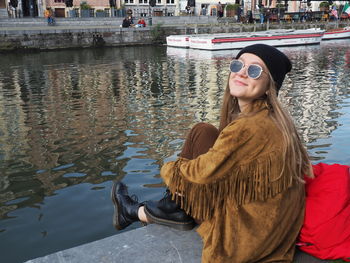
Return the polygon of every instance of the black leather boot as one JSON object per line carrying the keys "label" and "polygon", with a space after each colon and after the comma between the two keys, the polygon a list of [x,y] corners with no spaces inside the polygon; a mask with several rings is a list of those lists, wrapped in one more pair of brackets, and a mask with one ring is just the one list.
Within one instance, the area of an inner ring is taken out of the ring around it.
{"label": "black leather boot", "polygon": [[191,230],[195,226],[195,222],[193,218],[185,213],[176,202],[172,200],[172,196],[168,188],[165,195],[161,200],[157,201],[149,201],[145,202],[144,210],[147,217],[150,222],[159,224],[171,227],[180,230]]}
{"label": "black leather boot", "polygon": [[111,192],[111,198],[113,202],[114,206],[113,224],[116,229],[121,230],[125,228],[134,222],[139,221],[138,214],[138,210],[141,205],[138,201],[136,196],[129,196],[127,189],[127,187],[124,183],[120,182],[114,182]]}

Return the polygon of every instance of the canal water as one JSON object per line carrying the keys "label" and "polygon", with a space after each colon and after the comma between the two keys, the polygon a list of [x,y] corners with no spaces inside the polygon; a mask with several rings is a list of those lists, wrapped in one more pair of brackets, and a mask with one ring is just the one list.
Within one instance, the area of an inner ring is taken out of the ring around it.
{"label": "canal water", "polygon": [[[227,79],[229,61],[238,51],[200,51],[161,47],[128,47],[120,48],[57,51],[27,54],[0,54],[0,262],[20,262],[116,234],[112,224],[113,207],[110,198],[110,191],[113,180],[123,180],[129,187],[129,192],[138,194],[140,200],[160,198],[165,189],[159,176],[159,170],[164,160],[174,159],[181,148],[187,131],[195,122],[206,121],[217,125],[222,95]],[[350,40],[322,42],[321,45],[281,48],[293,61],[294,68],[287,78],[280,97],[293,116],[314,162],[350,164]],[[138,223],[124,230],[140,227]]]}

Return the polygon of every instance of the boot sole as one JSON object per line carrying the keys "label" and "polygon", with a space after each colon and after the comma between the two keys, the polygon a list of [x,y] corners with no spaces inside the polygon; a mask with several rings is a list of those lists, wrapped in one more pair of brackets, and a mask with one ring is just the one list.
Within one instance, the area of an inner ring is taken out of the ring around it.
{"label": "boot sole", "polygon": [[114,183],[111,190],[111,198],[114,205],[113,223],[113,226],[118,230],[122,230],[131,224],[127,224],[126,226],[122,227],[121,227],[119,223],[118,216],[121,212],[121,206],[119,204],[118,200],[117,200],[115,195],[116,189],[116,183]]}
{"label": "boot sole", "polygon": [[154,223],[167,226],[178,230],[185,231],[191,230],[195,227],[195,223],[194,220],[193,220],[186,222],[178,222],[161,218],[156,217],[151,214],[149,210],[148,212],[147,206],[144,206],[144,211],[148,219],[153,223]]}

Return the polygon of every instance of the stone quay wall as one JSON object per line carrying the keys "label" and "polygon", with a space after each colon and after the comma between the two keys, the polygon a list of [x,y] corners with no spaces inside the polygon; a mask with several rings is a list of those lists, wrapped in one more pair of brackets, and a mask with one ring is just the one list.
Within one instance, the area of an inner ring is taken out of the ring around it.
{"label": "stone quay wall", "polygon": [[49,50],[56,49],[79,48],[93,47],[110,46],[120,46],[135,45],[152,44],[152,39],[150,29],[143,29],[139,30],[125,29],[92,28],[90,29],[69,29],[44,31],[42,30],[27,30],[20,34],[0,34],[0,50],[4,51],[17,50]]}
{"label": "stone quay wall", "polygon": [[[111,20],[97,20],[93,21],[71,20],[59,20],[56,26],[47,26],[45,20],[40,20],[37,25],[37,21],[27,22],[25,28],[22,24],[17,24],[11,27],[0,27],[0,51],[28,50],[45,50],[75,48],[100,47],[126,46],[160,44],[165,44],[167,35],[196,34],[207,34],[260,31],[270,29],[288,28],[301,29],[316,27],[325,28],[325,29],[345,26],[349,25],[348,22],[343,24],[319,23],[297,23],[251,24],[232,23],[230,20],[214,21],[210,23],[206,20],[198,20],[191,24],[187,22],[181,24],[175,20],[168,23],[153,21],[153,24],[144,28],[120,28],[121,21]],[[104,22],[99,24],[98,21]]]}

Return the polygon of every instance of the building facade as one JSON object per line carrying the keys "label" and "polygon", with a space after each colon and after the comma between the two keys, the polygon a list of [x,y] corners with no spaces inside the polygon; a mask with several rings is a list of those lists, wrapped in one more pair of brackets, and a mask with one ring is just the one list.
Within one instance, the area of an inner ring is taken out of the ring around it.
{"label": "building facade", "polygon": [[[217,15],[217,10],[218,0],[73,0],[73,7],[67,7],[64,0],[0,0],[0,17],[42,17],[44,10],[48,7],[52,9],[56,17],[76,17],[87,16],[91,17],[102,16],[122,16],[129,14],[136,16],[168,16],[191,15]],[[307,0],[295,1],[287,0],[289,1],[265,0],[240,0],[220,1],[225,11],[225,5],[239,3],[244,14],[250,11],[257,12],[262,5],[266,8],[276,8],[278,2],[283,5],[287,4],[286,12],[297,12],[309,9],[313,11],[318,11],[319,7],[320,1],[312,1],[310,6],[307,5]],[[88,7],[88,11],[82,10],[81,5],[84,1]],[[10,3],[17,2],[17,8],[12,7]],[[342,1],[334,1],[334,4],[340,5]],[[227,14],[224,11],[224,16]]]}
{"label": "building facade", "polygon": [[[150,0],[123,0],[122,4],[126,10],[132,10],[132,14],[138,16],[150,16],[148,15],[157,16],[190,15],[217,15],[217,7],[220,2],[224,10],[226,5],[238,3],[245,15],[248,11],[257,12],[262,5],[266,8],[277,8],[279,4],[285,7],[287,12],[302,12],[308,9],[315,11],[319,10],[320,1],[311,1],[309,6],[307,0],[295,1],[289,0],[285,1],[271,0],[231,0],[227,1],[223,0],[155,0],[155,6],[151,7],[149,3]],[[340,1],[333,1],[335,5],[340,5]],[[193,7],[188,8],[189,4]]]}
{"label": "building facade", "polygon": [[0,9],[1,7],[1,1],[5,1],[5,6],[4,10],[6,14],[5,18],[6,17],[18,18],[21,17],[38,17],[43,16],[44,6],[45,8],[45,0],[16,0],[12,1],[10,0],[0,0]]}

